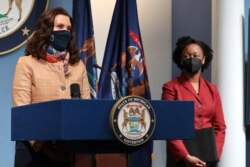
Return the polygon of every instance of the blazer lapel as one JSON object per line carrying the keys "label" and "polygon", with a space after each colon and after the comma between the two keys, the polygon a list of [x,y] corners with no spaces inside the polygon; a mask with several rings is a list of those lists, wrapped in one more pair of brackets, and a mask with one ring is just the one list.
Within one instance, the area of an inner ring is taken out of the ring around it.
{"label": "blazer lapel", "polygon": [[[198,101],[200,101],[200,97],[201,89],[198,96],[198,94],[197,94],[191,84],[186,77],[182,74],[179,79],[185,89],[186,89],[190,92],[196,97]],[[200,88],[201,86],[201,78],[200,80]]]}
{"label": "blazer lapel", "polygon": [[201,76],[200,79],[200,86],[199,90],[200,88],[199,94],[198,98],[199,96],[199,99],[201,99],[205,96],[206,92],[206,85],[204,80]]}

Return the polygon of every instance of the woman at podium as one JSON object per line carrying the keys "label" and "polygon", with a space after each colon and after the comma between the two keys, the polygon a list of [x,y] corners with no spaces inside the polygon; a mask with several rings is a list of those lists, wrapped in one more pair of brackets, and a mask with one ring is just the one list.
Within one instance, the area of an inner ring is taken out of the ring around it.
{"label": "woman at podium", "polygon": [[[86,69],[81,59],[75,43],[75,36],[72,19],[68,13],[63,8],[55,8],[46,11],[39,17],[33,34],[28,41],[24,56],[20,57],[17,63],[13,83],[13,105],[18,106],[58,99],[67,99],[71,98],[70,86],[73,84],[78,85],[78,90],[75,89],[74,96],[85,99],[90,97],[90,92]],[[15,167],[66,167],[70,166],[70,155],[55,144],[57,143],[49,142],[29,141],[31,142],[16,142]],[[91,156],[86,154],[84,157],[86,161],[91,162]]]}
{"label": "woman at podium", "polygon": [[196,166],[203,167],[207,166],[212,167],[216,166],[221,156],[225,138],[225,133],[226,127],[224,119],[220,95],[216,86],[205,79],[200,75],[204,70],[208,68],[213,56],[213,52],[209,46],[203,42],[194,39],[189,36],[185,36],[178,39],[172,58],[174,62],[181,70],[181,74],[176,78],[168,82],[163,85],[162,100],[188,100],[194,102],[194,117],[195,139],[191,141],[177,140],[171,140],[167,142],[168,162],[167,161],[168,167],[185,167]]}

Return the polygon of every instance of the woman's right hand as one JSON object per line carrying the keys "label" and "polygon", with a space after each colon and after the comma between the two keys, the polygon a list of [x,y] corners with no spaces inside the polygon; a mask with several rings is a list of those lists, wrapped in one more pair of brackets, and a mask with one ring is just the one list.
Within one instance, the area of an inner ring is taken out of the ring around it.
{"label": "woman's right hand", "polygon": [[206,167],[206,163],[198,158],[194,156],[188,155],[183,159],[188,167]]}

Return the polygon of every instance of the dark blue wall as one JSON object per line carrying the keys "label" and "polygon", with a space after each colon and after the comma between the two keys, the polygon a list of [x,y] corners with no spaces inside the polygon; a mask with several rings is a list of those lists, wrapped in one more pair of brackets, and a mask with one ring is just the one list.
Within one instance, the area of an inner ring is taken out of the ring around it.
{"label": "dark blue wall", "polygon": [[[211,0],[173,0],[172,3],[172,44],[173,48],[175,48],[175,44],[177,40],[179,37],[188,35],[198,40],[201,40],[205,42],[210,46],[211,46],[211,25],[212,19]],[[175,77],[179,75],[180,71],[176,66],[174,63],[172,66],[172,76]],[[211,68],[208,68],[203,74],[203,75],[206,79],[211,80]]]}

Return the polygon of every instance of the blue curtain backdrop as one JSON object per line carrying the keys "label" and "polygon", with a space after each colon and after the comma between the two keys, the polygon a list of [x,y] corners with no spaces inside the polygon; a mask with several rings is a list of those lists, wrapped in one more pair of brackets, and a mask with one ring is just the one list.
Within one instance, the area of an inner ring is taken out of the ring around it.
{"label": "blue curtain backdrop", "polygon": [[[120,96],[135,95],[141,96],[147,99],[151,98],[146,68],[145,63],[145,57],[141,37],[138,19],[137,7],[136,0],[117,0],[116,3],[112,19],[112,21],[106,46],[102,67],[103,69],[100,76],[99,89],[98,98],[103,99],[118,99]],[[151,156],[153,145],[151,141],[149,141],[143,146],[135,152],[128,155],[128,163],[129,167],[136,167],[140,166],[147,167],[151,166]]]}
{"label": "blue curtain backdrop", "polygon": [[93,64],[96,64],[95,43],[93,25],[92,17],[91,6],[90,0],[74,0],[73,3],[73,16],[74,26],[76,33],[76,38],[77,46],[80,50],[81,58],[84,63],[86,67],[91,91],[91,97],[94,99],[98,98],[97,97],[97,81],[98,83],[97,74],[97,69],[93,67]]}

